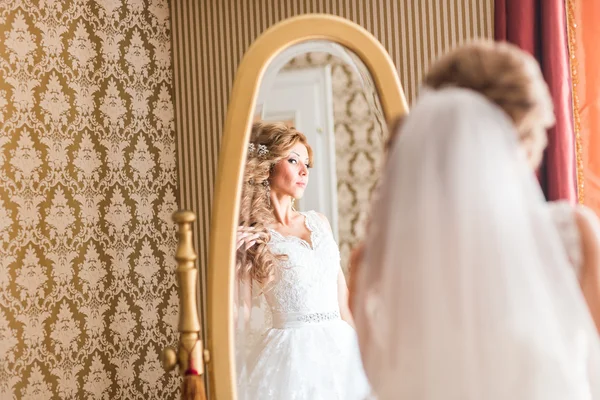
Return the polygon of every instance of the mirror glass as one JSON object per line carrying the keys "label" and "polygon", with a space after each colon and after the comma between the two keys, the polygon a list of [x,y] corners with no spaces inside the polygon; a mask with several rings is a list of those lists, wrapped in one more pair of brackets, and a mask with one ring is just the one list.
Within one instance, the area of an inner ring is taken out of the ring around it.
{"label": "mirror glass", "polygon": [[371,391],[362,369],[353,320],[348,308],[346,279],[351,251],[362,240],[369,211],[369,205],[376,188],[387,130],[373,81],[362,61],[354,54],[338,44],[324,41],[308,41],[290,47],[278,55],[268,67],[262,80],[254,111],[254,122],[248,147],[240,206],[234,311],[236,331],[236,363],[239,399],[365,399]]}

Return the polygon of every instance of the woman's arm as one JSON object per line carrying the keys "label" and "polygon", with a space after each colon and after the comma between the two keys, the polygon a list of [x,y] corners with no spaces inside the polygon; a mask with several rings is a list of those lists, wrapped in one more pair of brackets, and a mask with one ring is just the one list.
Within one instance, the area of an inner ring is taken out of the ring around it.
{"label": "woman's arm", "polygon": [[[345,277],[341,268],[341,266],[338,273],[337,287],[338,295],[338,301],[340,309],[340,317],[354,328],[354,323],[351,312],[349,307],[348,298],[349,294],[347,285]],[[317,213],[326,225],[331,233],[331,227],[329,222],[323,214]]]}
{"label": "woman's arm", "polygon": [[341,318],[354,328],[355,327],[353,318],[350,309],[348,305],[348,290],[346,282],[345,277],[341,269],[340,268],[338,275],[338,299],[340,311]]}
{"label": "woman's arm", "polygon": [[600,221],[594,212],[584,206],[576,208],[575,219],[581,235],[582,243],[583,262],[580,279],[580,283],[582,291],[597,329],[600,334]]}
{"label": "woman's arm", "polygon": [[349,291],[347,304],[351,312],[354,312],[354,300],[356,296],[357,286],[357,281],[359,274],[360,265],[362,261],[364,252],[364,242],[360,242],[352,251],[350,257],[348,265],[349,275],[349,280],[348,289]]}

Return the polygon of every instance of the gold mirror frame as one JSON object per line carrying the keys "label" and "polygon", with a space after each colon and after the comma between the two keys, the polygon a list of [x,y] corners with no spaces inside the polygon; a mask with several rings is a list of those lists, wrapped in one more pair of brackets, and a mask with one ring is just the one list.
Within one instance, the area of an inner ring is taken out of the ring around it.
{"label": "gold mirror frame", "polygon": [[235,244],[242,179],[247,146],[253,118],[254,107],[263,74],[271,61],[287,47],[310,40],[327,40],[344,46],[358,56],[368,69],[373,79],[387,123],[407,113],[408,107],[395,67],[386,50],[373,35],[359,25],[340,17],[322,14],[308,14],[284,20],[268,29],[253,43],[244,56],[236,74],[225,123],[222,145],[220,150],[210,236],[208,275],[208,305],[207,347],[210,353],[210,361],[207,367],[210,377],[212,398],[219,400],[233,400],[237,398],[237,389],[235,383],[234,331],[232,310],[234,286]]}

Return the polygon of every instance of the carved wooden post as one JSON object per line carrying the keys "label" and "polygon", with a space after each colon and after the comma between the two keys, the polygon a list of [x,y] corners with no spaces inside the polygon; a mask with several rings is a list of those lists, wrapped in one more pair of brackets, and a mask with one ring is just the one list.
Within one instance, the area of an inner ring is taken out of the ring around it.
{"label": "carved wooden post", "polygon": [[163,352],[163,366],[168,372],[178,365],[180,373],[185,376],[195,376],[200,377],[204,372],[204,363],[207,356],[204,351],[201,335],[201,326],[199,318],[197,292],[198,294],[198,271],[195,264],[197,257],[192,244],[192,223],[197,219],[192,211],[179,211],[173,214],[173,219],[178,225],[178,244],[175,256],[177,263],[176,273],[178,278],[180,307],[178,328],[180,335],[178,350],[168,347]]}

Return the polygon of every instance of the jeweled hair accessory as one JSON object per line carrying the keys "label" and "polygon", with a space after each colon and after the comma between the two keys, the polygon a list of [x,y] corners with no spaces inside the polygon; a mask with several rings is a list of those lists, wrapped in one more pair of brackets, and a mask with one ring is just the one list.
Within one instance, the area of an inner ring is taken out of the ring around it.
{"label": "jeweled hair accessory", "polygon": [[258,147],[258,156],[260,157],[264,157],[269,153],[268,149],[265,145],[259,144]]}
{"label": "jeweled hair accessory", "polygon": [[267,146],[266,146],[262,144],[258,144],[258,146],[254,143],[250,142],[248,146],[248,156],[254,156],[255,154],[260,158],[264,158],[269,152]]}

